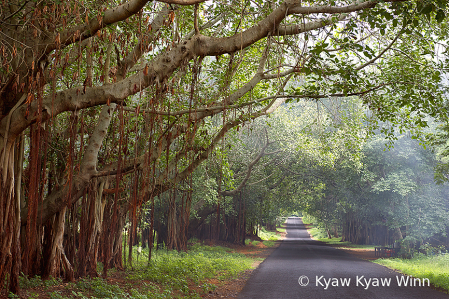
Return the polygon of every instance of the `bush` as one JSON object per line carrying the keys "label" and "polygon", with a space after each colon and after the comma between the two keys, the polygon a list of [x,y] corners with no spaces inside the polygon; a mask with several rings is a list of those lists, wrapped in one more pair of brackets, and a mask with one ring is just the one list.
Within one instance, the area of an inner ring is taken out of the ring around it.
{"label": "bush", "polygon": [[263,244],[267,247],[271,247],[275,246],[276,243],[273,241],[263,241]]}
{"label": "bush", "polygon": [[262,240],[269,241],[276,241],[281,239],[281,237],[280,236],[275,233],[277,232],[268,231],[264,228],[266,227],[261,227],[259,231],[258,237],[259,236]]}

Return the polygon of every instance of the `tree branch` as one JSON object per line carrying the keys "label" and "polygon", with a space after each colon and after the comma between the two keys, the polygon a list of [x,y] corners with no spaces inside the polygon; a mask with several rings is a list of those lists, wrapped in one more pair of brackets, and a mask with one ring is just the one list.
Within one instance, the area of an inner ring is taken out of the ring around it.
{"label": "tree branch", "polygon": [[386,51],[390,49],[397,40],[402,33],[403,31],[401,30],[391,42],[386,48],[379,53],[379,55],[378,55],[369,61],[363,64],[356,68],[355,69],[356,71],[360,70],[369,65],[373,63],[383,55]]}
{"label": "tree branch", "polygon": [[194,13],[194,28],[195,34],[199,34],[200,32],[198,25],[198,4],[195,4]]}
{"label": "tree branch", "polygon": [[[201,31],[205,29],[209,28],[213,26],[223,19],[225,16],[225,14],[221,13],[223,14],[220,14],[216,17],[206,23],[202,25],[199,29]],[[183,37],[184,40],[188,40],[189,39],[195,35],[195,30],[191,30],[187,35]]]}
{"label": "tree branch", "polygon": [[273,185],[267,187],[271,190],[277,187],[282,183],[286,176],[283,172],[282,176],[278,182]]}
{"label": "tree branch", "polygon": [[158,2],[161,2],[169,4],[183,5],[184,6],[197,4],[202,3],[207,1],[205,0],[158,0]]}
{"label": "tree branch", "polygon": [[320,20],[298,25],[290,25],[280,26],[278,30],[272,34],[278,36],[296,35],[300,33],[306,32],[314,30],[336,23],[345,19],[347,15],[341,15],[338,17],[332,16],[332,17],[321,19]]}
{"label": "tree branch", "polygon": [[197,167],[212,153],[218,143],[225,135],[230,129],[237,126],[242,123],[259,117],[271,113],[267,111],[272,107],[276,100],[274,100],[268,105],[262,109],[249,115],[243,116],[233,120],[228,121],[217,134],[212,141],[209,146],[200,153],[197,156],[181,173],[177,173],[175,177],[170,178],[165,175],[162,175],[157,178],[155,186],[147,191],[144,192],[147,194],[151,194],[152,196],[156,196],[169,189],[174,185],[180,182],[188,177],[193,171]]}
{"label": "tree branch", "polygon": [[245,186],[251,175],[253,167],[254,167],[263,156],[273,154],[277,152],[267,153],[265,153],[266,148],[271,144],[274,142],[268,142],[268,133],[267,135],[267,140],[264,146],[261,150],[260,152],[255,158],[248,166],[246,172],[245,171],[246,174],[244,178],[237,188],[233,190],[228,190],[222,191],[219,193],[223,196],[233,196],[237,194]]}
{"label": "tree branch", "polygon": [[[114,103],[109,106],[104,106],[101,112],[98,123],[90,137],[80,168],[79,173],[75,176],[70,185],[68,182],[47,196],[44,201],[39,207],[38,216],[40,223],[44,223],[57,212],[67,205],[66,198],[72,198],[75,202],[81,197],[90,180],[97,173],[96,166],[98,153],[112,118],[113,112],[116,106]],[[21,210],[22,226],[27,218],[28,209],[26,208]]]}
{"label": "tree branch", "polygon": [[[322,13],[336,14],[337,13],[346,13],[353,12],[369,8],[376,6],[377,2],[375,1],[367,1],[361,2],[359,1],[355,3],[347,6],[340,7],[336,6],[313,6],[309,7],[303,6],[296,6],[290,9],[289,12],[291,14],[302,14],[302,15]],[[393,1],[388,1],[391,2]]]}
{"label": "tree branch", "polygon": [[66,46],[77,41],[81,41],[96,34],[97,31],[107,26],[124,20],[140,11],[150,0],[130,0],[130,1],[105,11],[102,18],[97,18],[96,16],[88,20],[86,24],[76,26],[60,33],[55,34],[43,41],[46,55],[50,53],[60,45],[55,42],[59,34],[59,44]]}
{"label": "tree branch", "polygon": [[164,22],[172,11],[166,7],[163,7],[156,16],[151,24],[151,32],[149,36],[144,35],[140,37],[138,42],[131,52],[120,62],[120,66],[117,74],[118,80],[124,79],[128,71],[128,70],[132,68],[142,56],[144,53],[148,52],[148,46],[154,39],[164,24]]}
{"label": "tree branch", "polygon": [[350,93],[345,94],[343,93],[339,93],[324,95],[292,95],[289,97],[294,98],[311,98],[316,99],[332,97],[340,97],[357,96],[364,95],[380,88],[389,85],[394,84],[392,83],[383,83],[379,85],[363,91]]}

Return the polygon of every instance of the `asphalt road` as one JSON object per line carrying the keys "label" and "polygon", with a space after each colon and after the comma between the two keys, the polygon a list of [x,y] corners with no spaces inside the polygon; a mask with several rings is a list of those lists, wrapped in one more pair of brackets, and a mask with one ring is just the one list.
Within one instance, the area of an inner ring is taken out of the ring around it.
{"label": "asphalt road", "polygon": [[383,298],[414,298],[425,299],[449,298],[449,295],[432,289],[426,286],[419,286],[418,282],[409,278],[406,284],[407,277],[377,264],[357,258],[341,250],[336,249],[324,243],[312,240],[309,236],[301,219],[292,217],[287,220],[287,237],[278,248],[255,270],[240,294],[239,298],[271,298],[275,299],[290,298],[305,298],[309,299],[318,298]]}

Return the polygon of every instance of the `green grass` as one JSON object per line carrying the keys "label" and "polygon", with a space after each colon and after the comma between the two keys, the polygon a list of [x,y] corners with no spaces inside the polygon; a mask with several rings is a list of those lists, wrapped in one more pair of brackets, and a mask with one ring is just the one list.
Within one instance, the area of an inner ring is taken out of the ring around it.
{"label": "green grass", "polygon": [[379,259],[373,262],[386,266],[386,267],[398,270],[403,273],[418,278],[427,278],[430,280],[431,284],[449,291],[449,254],[441,254],[443,255],[428,256],[422,256],[411,259],[402,259],[398,258],[390,259]]}
{"label": "green grass", "polygon": [[287,232],[286,231],[286,228],[276,228],[277,231],[283,233]]}
{"label": "green grass", "polygon": [[251,268],[254,259],[246,257],[245,255],[232,252],[229,248],[218,246],[205,246],[196,244],[192,246],[188,252],[167,251],[163,250],[156,251],[152,257],[150,265],[145,261],[135,266],[135,270],[130,273],[127,278],[131,280],[148,280],[163,286],[166,289],[173,289],[178,290],[186,296],[191,296],[193,295],[189,289],[189,284],[192,283],[199,285],[204,289],[210,290],[210,286],[201,286],[207,278],[213,278],[224,279],[236,277],[241,272]]}
{"label": "green grass", "polygon": [[[148,249],[133,248],[133,263],[132,268],[128,267],[125,273],[126,278],[122,284],[111,283],[101,278],[82,278],[74,283],[68,283],[63,290],[50,289],[54,285],[60,285],[62,281],[55,279],[43,280],[37,276],[33,278],[21,277],[21,285],[29,298],[34,298],[33,288],[48,288],[48,296],[52,299],[64,299],[87,298],[91,299],[102,298],[120,299],[124,298],[135,299],[194,298],[200,298],[217,287],[206,280],[212,277],[221,280],[237,277],[242,272],[251,268],[255,260],[260,260],[260,258],[252,258],[235,252],[230,248],[218,246],[207,246],[199,244],[191,245],[187,252],[182,252],[162,250],[153,251],[151,262],[148,265]],[[195,290],[190,286],[199,286]]]}
{"label": "green grass", "polygon": [[128,294],[117,285],[108,284],[104,279],[100,278],[81,278],[76,284],[76,291],[72,289],[72,294],[76,296],[85,296],[85,292],[92,296],[98,298],[126,298]]}
{"label": "green grass", "polygon": [[268,231],[264,228],[266,227],[261,227],[259,231],[258,237],[259,236],[262,240],[269,241],[276,241],[281,239],[281,236],[276,233],[276,231]]}
{"label": "green grass", "polygon": [[[145,282],[139,282],[139,289],[133,288],[131,284],[124,287],[114,284],[110,284],[105,280],[101,278],[87,278],[81,278],[75,285],[70,287],[72,296],[68,297],[63,296],[61,293],[56,291],[49,294],[51,299],[81,298],[86,299],[106,298],[117,299],[121,298],[138,299],[163,299],[174,298],[174,292],[170,289],[162,289],[158,286],[154,284]],[[199,294],[192,294],[196,296],[189,296],[189,298],[199,298]]]}
{"label": "green grass", "polygon": [[341,237],[337,238],[332,238],[330,239],[326,237],[327,238],[321,238],[316,240],[323,242],[324,242],[331,245],[338,245],[343,246],[343,248],[347,247],[348,248],[355,248],[370,249],[374,250],[375,245],[360,245],[354,244],[350,242],[343,242],[341,241]]}
{"label": "green grass", "polygon": [[277,244],[273,241],[263,241],[263,244],[267,247],[272,247],[276,245]]}
{"label": "green grass", "polygon": [[313,239],[327,239],[327,234],[325,230],[319,227],[313,227],[307,230]]}
{"label": "green grass", "polygon": [[[255,246],[259,244],[261,242],[256,240],[251,241],[250,239],[246,239],[245,241],[245,245],[250,245]],[[276,245],[275,241],[271,241],[267,240],[266,241],[262,241],[263,244],[267,247],[272,247]]]}

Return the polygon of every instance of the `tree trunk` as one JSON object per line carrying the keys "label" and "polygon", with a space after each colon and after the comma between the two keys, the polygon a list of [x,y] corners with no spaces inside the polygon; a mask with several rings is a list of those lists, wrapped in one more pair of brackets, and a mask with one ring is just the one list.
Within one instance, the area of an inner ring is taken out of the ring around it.
{"label": "tree trunk", "polygon": [[64,267],[66,280],[73,281],[74,277],[74,273],[72,265],[68,261],[64,251],[63,242],[65,222],[65,218],[67,207],[65,207],[61,212],[57,213],[52,224],[51,223],[52,231],[51,235],[52,237],[51,244],[51,248],[50,255],[46,258],[45,277],[60,277],[60,273],[62,272],[61,266]]}
{"label": "tree trunk", "polygon": [[174,191],[170,190],[169,202],[168,204],[169,206],[167,218],[167,249],[171,250],[176,248],[176,241],[177,221],[176,208]]}

